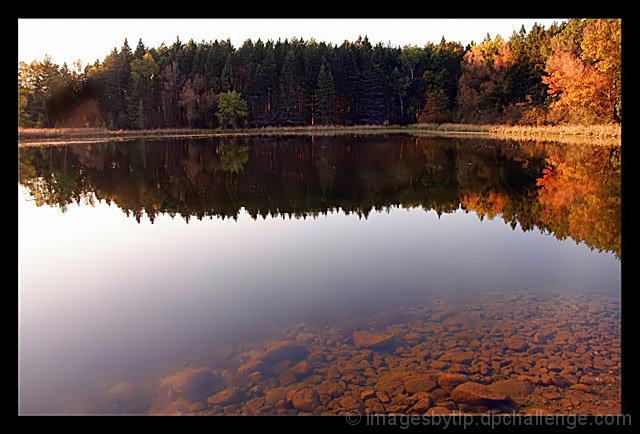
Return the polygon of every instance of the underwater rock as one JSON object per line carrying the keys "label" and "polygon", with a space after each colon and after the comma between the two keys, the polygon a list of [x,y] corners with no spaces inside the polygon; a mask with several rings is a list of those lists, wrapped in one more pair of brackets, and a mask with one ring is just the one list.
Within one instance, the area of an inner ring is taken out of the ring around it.
{"label": "underwater rock", "polygon": [[508,379],[495,382],[489,385],[488,388],[498,394],[503,394],[508,396],[512,398],[523,398],[531,394],[534,390],[534,386],[528,381],[523,381],[515,379]]}
{"label": "underwater rock", "polygon": [[243,394],[241,389],[234,387],[230,387],[214,395],[207,398],[207,403],[214,405],[227,405],[237,403],[243,400]]}
{"label": "underwater rock", "polygon": [[439,375],[438,382],[441,388],[447,391],[451,391],[458,385],[468,381],[469,377],[467,375],[454,373],[444,373]]}
{"label": "underwater rock", "polygon": [[177,376],[171,385],[171,391],[179,397],[189,402],[201,401],[225,388],[225,381],[221,376],[207,368],[203,367],[198,369],[192,370]]}
{"label": "underwater rock", "polygon": [[295,392],[292,399],[292,403],[295,408],[301,411],[309,412],[313,411],[316,407],[320,405],[319,394],[313,389],[305,388]]}
{"label": "underwater rock", "polygon": [[451,398],[458,403],[463,403],[473,405],[495,405],[504,402],[507,398],[506,394],[493,390],[486,385],[474,382],[467,382],[459,385],[451,391]]}
{"label": "underwater rock", "polygon": [[405,378],[405,381],[404,381],[407,392],[413,394],[419,392],[430,392],[438,386],[437,378],[435,375],[423,374],[418,374]]}
{"label": "underwater rock", "polygon": [[274,375],[273,369],[285,361],[298,362],[308,357],[309,353],[306,346],[305,346],[293,341],[283,341],[269,347],[259,358],[259,360],[262,364],[261,372],[266,375]]}
{"label": "underwater rock", "polygon": [[375,332],[365,331],[357,331],[353,333],[353,339],[354,343],[357,348],[379,348],[386,347],[390,345],[393,339],[394,335],[390,333]]}

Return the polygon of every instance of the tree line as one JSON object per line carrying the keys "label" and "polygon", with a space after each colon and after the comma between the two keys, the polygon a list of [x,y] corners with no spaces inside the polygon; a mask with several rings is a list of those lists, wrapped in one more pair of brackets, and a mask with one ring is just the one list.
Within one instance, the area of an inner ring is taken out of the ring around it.
{"label": "tree line", "polygon": [[68,127],[102,127],[110,129],[199,128],[331,125],[371,125],[454,122],[523,124],[600,123],[621,122],[621,19],[572,19],[546,28],[536,24],[528,31],[523,27],[507,40],[489,35],[480,43],[466,46],[442,39],[440,43],[399,48],[379,43],[372,45],[366,37],[339,45],[302,39],[257,41],[247,40],[237,49],[228,41],[182,43],[178,38],[171,46],[146,47],[141,39],[133,50],[126,39],[121,48],[115,48],[102,60],[83,67],[80,63],[57,65],[48,58],[28,64],[20,61],[18,69],[18,124],[25,128]]}

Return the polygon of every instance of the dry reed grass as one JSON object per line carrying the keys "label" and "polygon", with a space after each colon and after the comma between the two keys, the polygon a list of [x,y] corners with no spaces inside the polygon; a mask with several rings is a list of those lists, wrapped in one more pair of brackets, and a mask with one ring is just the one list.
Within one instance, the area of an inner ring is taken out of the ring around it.
{"label": "dry reed grass", "polygon": [[461,135],[478,134],[501,138],[557,141],[565,143],[573,143],[591,141],[595,144],[619,145],[621,140],[621,125],[573,125],[539,126],[518,125],[512,126],[502,125],[446,124],[416,124],[408,126],[391,126],[369,125],[345,126],[322,125],[295,127],[268,127],[252,129],[227,130],[191,129],[125,130],[110,130],[103,128],[62,128],[18,129],[19,146],[46,144],[61,144],[82,141],[122,140],[146,137],[186,137],[232,135],[314,134],[327,135],[352,134],[381,134],[399,132],[425,134]]}

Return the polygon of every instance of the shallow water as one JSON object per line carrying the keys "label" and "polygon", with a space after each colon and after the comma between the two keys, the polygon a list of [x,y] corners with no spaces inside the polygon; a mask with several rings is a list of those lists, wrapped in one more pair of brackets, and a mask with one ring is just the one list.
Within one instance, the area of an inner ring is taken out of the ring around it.
{"label": "shallow water", "polygon": [[[261,414],[422,413],[426,411],[533,411],[598,413],[620,411],[620,154],[617,148],[461,139],[431,139],[394,135],[386,137],[259,137],[236,139],[161,140],[19,149],[19,409],[21,414]],[[467,381],[488,385],[511,379],[534,386],[514,404],[507,400],[470,404],[437,381],[444,373],[464,374]],[[356,333],[369,330],[380,342],[364,346]],[[427,381],[426,391],[414,384]]]}

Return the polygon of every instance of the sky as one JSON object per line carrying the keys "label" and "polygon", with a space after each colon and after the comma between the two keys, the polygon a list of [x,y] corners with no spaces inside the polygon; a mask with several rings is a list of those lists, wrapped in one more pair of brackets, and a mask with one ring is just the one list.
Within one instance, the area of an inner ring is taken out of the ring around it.
{"label": "sky", "polygon": [[197,42],[229,39],[234,47],[238,48],[248,39],[266,41],[270,39],[274,41],[295,38],[341,45],[345,40],[353,42],[365,34],[373,45],[379,42],[396,47],[409,45],[424,47],[428,42],[439,43],[443,35],[447,41],[460,42],[465,46],[471,42],[481,43],[488,33],[493,39],[498,33],[506,40],[523,25],[528,32],[535,22],[547,28],[555,21],[559,23],[567,20],[562,18],[552,19],[504,19],[384,19],[293,19],[242,19],[238,18],[216,19],[18,19],[18,61],[44,60],[45,55],[49,55],[54,63],[72,65],[74,61],[81,60],[83,66],[105,58],[113,48],[121,48],[125,37],[133,51],[141,38],[146,47],[157,47],[164,43],[171,46],[178,36],[183,44],[192,39]]}

